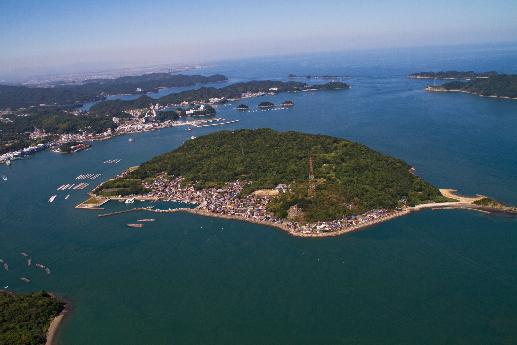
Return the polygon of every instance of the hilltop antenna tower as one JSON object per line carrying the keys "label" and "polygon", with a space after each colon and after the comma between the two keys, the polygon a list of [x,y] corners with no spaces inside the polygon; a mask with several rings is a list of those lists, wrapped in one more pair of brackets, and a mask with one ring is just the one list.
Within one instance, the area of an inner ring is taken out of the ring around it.
{"label": "hilltop antenna tower", "polygon": [[314,172],[313,167],[313,161],[312,156],[309,155],[308,168],[308,194],[310,197],[314,196],[316,187],[315,180]]}

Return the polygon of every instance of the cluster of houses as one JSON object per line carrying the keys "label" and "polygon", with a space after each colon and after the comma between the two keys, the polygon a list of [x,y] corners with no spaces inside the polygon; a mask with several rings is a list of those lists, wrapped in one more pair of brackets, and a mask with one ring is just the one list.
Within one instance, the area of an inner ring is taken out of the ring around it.
{"label": "cluster of houses", "polygon": [[355,228],[378,222],[387,217],[392,216],[395,211],[391,211],[383,209],[373,210],[360,215],[356,215],[341,219],[314,223],[306,223],[277,218],[267,210],[267,205],[271,197],[288,191],[288,186],[284,184],[279,185],[270,193],[254,193],[245,196],[241,195],[242,188],[249,182],[239,181],[227,183],[221,188],[211,188],[199,190],[188,184],[180,177],[172,177],[162,174],[157,177],[151,182],[144,183],[144,187],[149,190],[147,197],[167,201],[183,202],[196,204],[199,210],[215,214],[238,218],[254,222],[267,223],[287,229],[291,231],[309,234],[314,233],[331,232]]}

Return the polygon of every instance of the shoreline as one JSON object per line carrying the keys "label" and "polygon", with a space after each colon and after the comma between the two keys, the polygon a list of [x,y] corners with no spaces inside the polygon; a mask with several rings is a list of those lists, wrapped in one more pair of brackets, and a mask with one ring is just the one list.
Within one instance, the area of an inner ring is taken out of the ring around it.
{"label": "shoreline", "polygon": [[365,223],[342,228],[336,231],[324,232],[307,232],[297,231],[282,223],[278,223],[248,218],[236,215],[231,215],[212,212],[195,208],[180,208],[169,210],[159,210],[143,208],[137,210],[158,213],[188,213],[200,216],[240,221],[255,224],[272,227],[285,232],[294,237],[311,238],[338,237],[345,234],[362,230],[391,220],[397,218],[409,215],[415,212],[428,209],[435,210],[448,210],[461,209],[481,212],[487,214],[499,213],[512,214],[506,211],[500,210],[493,208],[474,205],[469,203],[457,202],[447,202],[443,203],[437,203],[423,204],[390,213],[384,217],[378,218]]}
{"label": "shoreline", "polygon": [[200,216],[224,219],[229,220],[243,221],[249,223],[261,225],[275,228],[285,232],[294,237],[311,238],[336,237],[347,233],[361,230],[390,220],[399,217],[409,214],[412,211],[406,210],[398,211],[385,217],[379,218],[367,223],[355,225],[350,227],[346,227],[336,231],[328,232],[306,232],[296,231],[284,224],[265,221],[247,218],[241,216],[233,215],[221,214],[198,209],[191,209],[184,208],[180,209],[176,209],[168,211],[161,211],[149,209],[145,210],[148,211],[158,213],[188,213]]}
{"label": "shoreline", "polygon": [[441,86],[433,87],[429,86],[425,88],[425,91],[429,92],[458,93],[464,93],[472,95],[475,95],[479,97],[502,99],[517,100],[517,97],[502,96],[492,95],[484,95],[474,92],[465,90],[455,89],[449,89],[451,90],[444,89],[439,87]]}
{"label": "shoreline", "polygon": [[[60,314],[53,318],[48,328],[46,335],[46,340],[45,345],[55,345],[57,337],[61,328],[62,323],[68,311],[69,302],[65,302],[64,308],[63,309]],[[52,294],[53,298],[57,298],[53,295]]]}
{"label": "shoreline", "polygon": [[[517,216],[517,209],[500,204],[495,206],[479,205],[476,202],[486,198],[484,195],[466,196],[459,195],[455,189],[440,189],[440,193],[450,201],[442,202],[434,202],[405,207],[392,210],[387,210],[370,218],[360,218],[361,215],[352,222],[330,230],[323,227],[324,222],[310,223],[302,223],[290,221],[286,219],[273,218],[259,219],[254,215],[246,215],[235,213],[226,213],[213,211],[200,204],[193,208],[186,207],[171,209],[155,209],[151,207],[138,207],[127,210],[96,215],[99,217],[106,217],[134,211],[145,211],[157,213],[188,213],[201,216],[232,220],[242,221],[275,228],[285,232],[294,237],[308,237],[312,238],[325,237],[333,237],[360,230],[403,216],[426,209],[437,210],[462,209],[480,212],[487,214],[501,214]],[[171,201],[184,202],[181,200],[173,200],[169,198],[165,198],[145,196],[132,196],[131,199],[139,201]],[[105,197],[98,201],[104,203],[111,200],[121,202],[128,197]],[[95,210],[97,205],[91,205],[90,208]],[[308,229],[306,225],[313,225],[312,229]]]}

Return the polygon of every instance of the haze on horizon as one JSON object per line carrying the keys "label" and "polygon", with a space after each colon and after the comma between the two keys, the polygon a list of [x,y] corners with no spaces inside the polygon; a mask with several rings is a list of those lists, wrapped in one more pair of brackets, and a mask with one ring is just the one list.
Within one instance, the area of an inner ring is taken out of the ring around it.
{"label": "haze on horizon", "polygon": [[153,1],[115,0],[111,1],[93,0],[86,3],[78,0],[59,0],[44,2],[36,0],[1,0],[0,5],[0,80],[46,73],[68,73],[89,70],[171,63],[198,63],[224,59],[279,54],[366,49],[444,45],[491,43],[514,41],[517,30],[517,0],[470,1],[454,0],[423,1],[407,0],[382,1],[378,0],[352,1],[280,1],[266,0],[251,3],[233,0]]}

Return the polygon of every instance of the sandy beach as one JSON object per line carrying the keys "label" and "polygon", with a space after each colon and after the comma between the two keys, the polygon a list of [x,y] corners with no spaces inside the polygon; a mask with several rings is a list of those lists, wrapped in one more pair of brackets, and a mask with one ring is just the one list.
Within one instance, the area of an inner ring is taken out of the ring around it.
{"label": "sandy beach", "polygon": [[66,312],[66,306],[61,313],[51,321],[50,325],[47,331],[46,341],[45,345],[52,345],[54,344],[59,327],[62,322]]}

